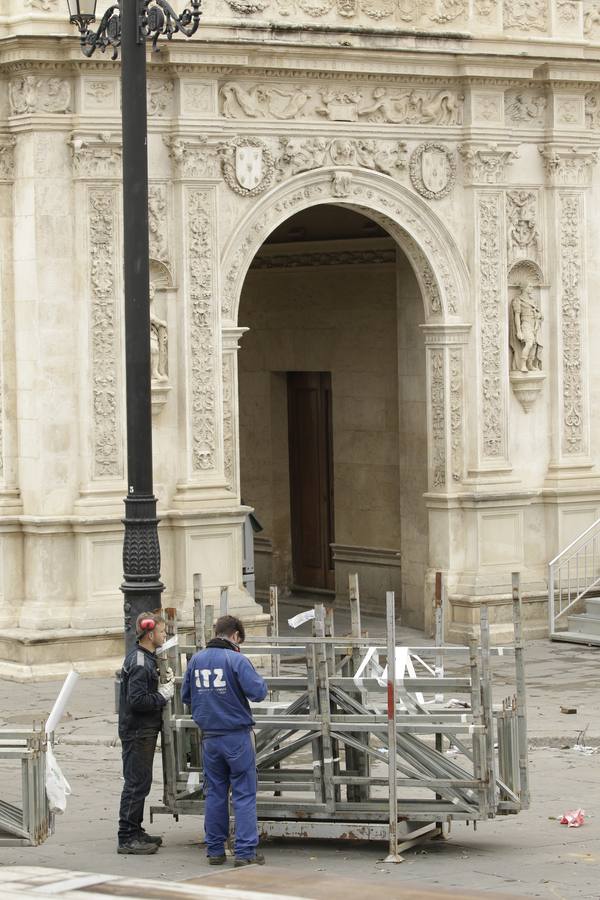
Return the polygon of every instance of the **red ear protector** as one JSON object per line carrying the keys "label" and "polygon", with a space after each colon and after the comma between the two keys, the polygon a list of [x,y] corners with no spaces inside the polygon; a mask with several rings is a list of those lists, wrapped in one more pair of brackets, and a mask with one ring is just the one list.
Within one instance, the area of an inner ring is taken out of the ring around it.
{"label": "red ear protector", "polygon": [[156,623],[154,619],[150,618],[146,618],[141,620],[139,624],[139,628],[143,631],[152,631],[156,627]]}

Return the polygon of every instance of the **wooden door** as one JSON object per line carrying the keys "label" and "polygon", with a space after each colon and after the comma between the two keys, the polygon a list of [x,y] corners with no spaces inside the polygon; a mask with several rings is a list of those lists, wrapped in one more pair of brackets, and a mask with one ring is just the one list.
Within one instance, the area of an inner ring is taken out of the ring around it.
{"label": "wooden door", "polygon": [[331,387],[331,373],[288,373],[288,412],[292,553],[294,584],[299,587],[326,590],[334,590],[334,574],[331,547],[334,537]]}

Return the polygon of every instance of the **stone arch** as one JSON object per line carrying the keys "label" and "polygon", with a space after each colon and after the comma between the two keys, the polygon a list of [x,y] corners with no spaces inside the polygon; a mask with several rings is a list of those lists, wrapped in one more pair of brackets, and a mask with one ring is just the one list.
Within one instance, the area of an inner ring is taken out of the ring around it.
{"label": "stone arch", "polygon": [[321,204],[335,204],[352,208],[382,225],[405,253],[414,270],[422,293],[426,323],[441,324],[464,316],[469,290],[469,279],[466,266],[454,239],[441,219],[417,194],[385,175],[360,169],[344,168],[342,180],[339,169],[323,168],[293,177],[264,196],[252,209],[233,233],[223,252],[221,269],[224,274],[221,297],[221,313],[224,323],[233,324],[237,321],[241,291],[247,271],[257,251],[274,228],[298,211]]}

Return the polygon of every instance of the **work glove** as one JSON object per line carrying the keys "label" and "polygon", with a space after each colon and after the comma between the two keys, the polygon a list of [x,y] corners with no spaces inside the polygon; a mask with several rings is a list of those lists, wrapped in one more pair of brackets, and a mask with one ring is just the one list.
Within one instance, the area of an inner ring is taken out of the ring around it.
{"label": "work glove", "polygon": [[170,681],[159,685],[158,691],[165,700],[168,701],[172,699],[174,695],[175,689],[175,685],[174,681]]}
{"label": "work glove", "polygon": [[174,673],[171,667],[170,666],[166,668],[165,677],[165,682],[168,683],[173,682],[175,677]]}

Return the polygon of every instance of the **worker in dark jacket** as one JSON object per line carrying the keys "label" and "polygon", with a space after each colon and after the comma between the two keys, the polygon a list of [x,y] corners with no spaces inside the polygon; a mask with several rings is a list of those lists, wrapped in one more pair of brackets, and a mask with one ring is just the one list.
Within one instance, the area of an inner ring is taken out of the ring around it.
{"label": "worker in dark jacket", "polygon": [[190,661],[183,681],[181,694],[183,702],[191,707],[192,717],[202,731],[202,755],[205,780],[205,835],[209,864],[218,865],[226,862],[225,845],[229,832],[228,794],[231,787],[235,821],[235,867],[264,862],[264,856],[257,852],[258,838],[256,803],[257,782],[254,737],[252,729],[255,724],[248,701],[263,701],[267,694],[267,685],[248,659],[240,653],[240,644],[246,639],[243,623],[234,616],[223,616],[215,623],[215,636],[202,651],[195,654]]}
{"label": "worker in dark jacket", "polygon": [[162,839],[147,834],[142,827],[144,803],[151,787],[153,764],[158,734],[161,728],[162,710],[174,694],[174,683],[172,671],[168,669],[168,681],[159,685],[159,673],[155,652],[165,641],[166,631],[164,618],[151,613],[142,613],[136,620],[137,645],[125,658],[121,672],[119,712],[119,735],[122,747],[123,773],[124,780],[119,813],[118,854],[154,854],[162,843]]}

